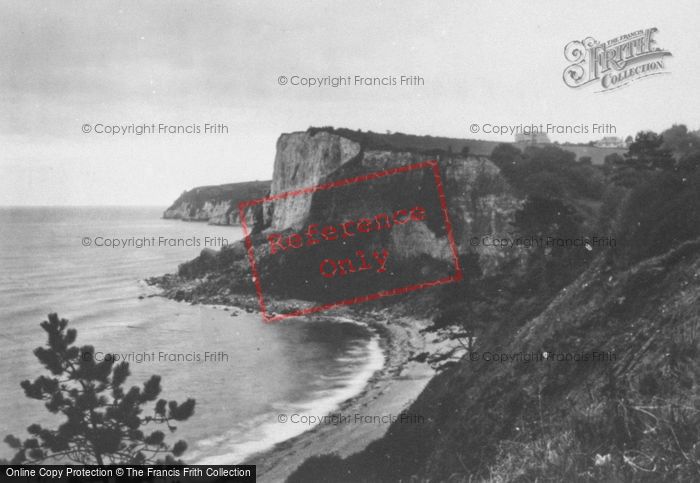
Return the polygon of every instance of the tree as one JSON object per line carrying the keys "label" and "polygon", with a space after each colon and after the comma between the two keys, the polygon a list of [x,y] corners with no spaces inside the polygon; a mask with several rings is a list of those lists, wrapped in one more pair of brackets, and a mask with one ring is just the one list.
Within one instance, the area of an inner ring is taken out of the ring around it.
{"label": "tree", "polygon": [[524,236],[544,237],[576,236],[578,228],[578,218],[574,209],[559,199],[540,197],[529,197],[525,202],[522,208],[516,212],[514,226],[517,232]]}
{"label": "tree", "polygon": [[556,167],[561,168],[575,166],[576,156],[574,152],[565,150],[556,146],[549,144],[538,146],[527,146],[524,151],[524,156],[530,159],[535,167],[548,168]]}
{"label": "tree", "polygon": [[663,141],[663,147],[670,150],[678,157],[687,155],[693,152],[697,152],[700,147],[700,139],[692,133],[690,133],[685,125],[681,124],[679,125],[674,125],[662,133]]}
{"label": "tree", "polygon": [[678,167],[678,172],[684,175],[698,171],[700,168],[700,151],[685,155],[679,160]]}
{"label": "tree", "polygon": [[614,153],[609,154],[604,157],[604,161],[602,169],[606,176],[611,175],[615,170],[617,166],[624,162],[624,157],[618,153],[614,152]]}
{"label": "tree", "polygon": [[[495,147],[491,155],[491,160],[500,168],[503,175],[512,187],[516,189],[522,197],[533,196],[576,198],[581,197],[593,199],[599,199],[604,189],[604,179],[601,171],[594,166],[576,162],[576,157],[574,153],[553,145],[533,146],[526,146],[524,153],[511,145],[502,144]],[[546,192],[541,191],[546,188]]]}
{"label": "tree", "polygon": [[604,166],[611,166],[611,167],[624,162],[624,157],[619,154],[615,152],[609,154],[604,157]]}
{"label": "tree", "polygon": [[629,147],[628,152],[624,154],[624,159],[616,162],[615,171],[613,177],[613,181],[617,184],[626,187],[632,187],[637,185],[647,177],[646,173],[653,171],[668,171],[674,168],[674,159],[671,151],[664,146],[664,137],[650,131],[637,133],[635,140]]}
{"label": "tree", "polygon": [[503,174],[510,173],[523,159],[523,154],[521,150],[511,144],[502,143],[496,146],[491,153],[491,161],[495,164],[505,173]]}
{"label": "tree", "polygon": [[444,287],[437,308],[437,313],[429,330],[438,330],[450,326],[459,327],[459,332],[452,334],[467,351],[471,352],[474,340],[484,327],[484,321],[491,319],[484,313],[490,308],[491,302],[481,292],[479,281],[483,275],[478,254],[474,253],[468,253],[460,257],[460,264],[463,270],[464,277],[462,281]]}
{"label": "tree", "polygon": [[616,260],[622,267],[665,252],[684,241],[694,239],[700,236],[700,171],[681,174],[673,172],[658,172],[633,188],[622,204],[618,218],[615,224],[615,237],[620,248],[614,251]]}
{"label": "tree", "polygon": [[566,186],[568,182],[560,174],[549,170],[540,170],[528,175],[523,175],[522,185],[527,189],[526,193],[532,197],[553,199],[551,198],[565,198],[567,194]]}
{"label": "tree", "polygon": [[533,237],[536,241],[530,262],[533,266],[533,274],[539,278],[539,283],[543,285],[551,284],[567,274],[556,271],[548,270],[549,260],[547,254],[552,258],[565,256],[569,252],[573,250],[569,247],[558,248],[554,247],[547,247],[545,242],[548,238],[557,239],[575,238],[579,235],[581,219],[576,210],[559,199],[539,196],[531,196],[526,200],[521,209],[516,212],[513,227],[518,235],[526,238]]}
{"label": "tree", "polygon": [[[34,354],[51,375],[41,375],[33,382],[26,380],[21,383],[26,396],[32,399],[46,401],[45,406],[52,414],[61,414],[67,418],[56,430],[47,429],[38,424],[32,424],[26,429],[32,437],[23,441],[10,434],[4,441],[17,451],[11,464],[35,463],[51,459],[66,460],[80,464],[132,464],[179,463],[176,459],[186,450],[187,444],[181,440],[170,446],[164,442],[165,434],[157,429],[146,435],[144,426],[151,424],[164,424],[173,433],[176,429],[171,422],[187,420],[194,413],[195,399],[187,399],[183,404],[158,398],[161,392],[160,376],[154,375],[141,388],[134,386],[125,392],[122,387],[130,373],[128,363],[124,362],[115,365],[112,357],[96,363],[94,347],[87,345],[80,348],[74,345],[77,335],[76,329],[66,329],[68,321],[53,313],[40,325],[48,335],[47,347],[36,347]],[[143,405],[156,401],[151,415],[143,415]]]}

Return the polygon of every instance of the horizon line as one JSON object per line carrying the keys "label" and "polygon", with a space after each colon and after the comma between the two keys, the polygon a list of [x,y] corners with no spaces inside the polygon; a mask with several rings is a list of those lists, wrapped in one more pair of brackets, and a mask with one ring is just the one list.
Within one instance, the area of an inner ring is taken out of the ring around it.
{"label": "horizon line", "polygon": [[82,208],[118,208],[131,207],[136,208],[140,207],[145,208],[160,208],[164,206],[167,208],[167,205],[136,204],[86,204],[64,205],[6,205],[0,204],[0,209],[3,208]]}

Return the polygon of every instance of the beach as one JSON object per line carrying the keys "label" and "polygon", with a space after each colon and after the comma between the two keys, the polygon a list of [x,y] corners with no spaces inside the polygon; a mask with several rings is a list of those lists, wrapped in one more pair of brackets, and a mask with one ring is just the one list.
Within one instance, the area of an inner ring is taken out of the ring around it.
{"label": "beach", "polygon": [[[427,319],[397,315],[406,312],[398,305],[380,310],[345,307],[335,309],[324,314],[288,319],[308,323],[325,319],[365,325],[378,335],[385,363],[368,381],[364,388],[329,412],[306,412],[305,416],[312,414],[320,419],[320,423],[308,426],[308,430],[275,444],[272,448],[253,453],[241,463],[256,465],[258,482],[283,482],[309,457],[333,453],[345,457],[362,450],[385,434],[390,425],[390,418],[400,416],[420,394],[436,372],[434,367],[456,360],[463,350],[458,341],[450,337],[450,329],[433,332],[424,331],[432,322]],[[253,296],[214,290],[197,290],[199,281],[184,280],[174,275],[151,278],[149,282],[163,289],[161,296],[176,298],[197,304],[213,304],[235,307],[257,315],[257,299]],[[309,301],[269,298],[268,309],[272,313],[283,313],[313,305]],[[285,411],[279,413],[289,418],[285,422],[275,421],[280,432],[288,433],[291,425],[303,426],[307,421],[291,422],[292,415]],[[408,419],[404,424],[422,424],[420,416],[407,413]],[[268,325],[274,329],[288,321],[282,321]]]}
{"label": "beach", "polygon": [[[436,332],[423,330],[433,323],[430,319],[399,315],[411,313],[400,303],[381,309],[362,307],[348,307],[336,308],[319,315],[296,317],[273,323],[263,324],[257,296],[235,291],[226,286],[226,280],[231,277],[231,273],[202,278],[186,278],[173,274],[149,278],[148,283],[161,288],[161,296],[197,305],[214,305],[260,317],[260,323],[273,331],[282,330],[288,322],[305,324],[343,322],[365,326],[376,335],[380,345],[383,362],[373,373],[363,378],[366,382],[353,393],[331,405],[306,404],[301,412],[286,406],[277,406],[275,415],[268,413],[264,422],[278,437],[277,442],[250,452],[241,460],[229,463],[256,464],[258,481],[271,482],[285,481],[307,458],[325,454],[335,454],[344,458],[362,450],[372,442],[384,436],[392,422],[401,415],[420,394],[435,374],[435,367],[455,360],[464,351],[459,342],[450,337],[450,328]],[[267,296],[266,305],[269,314],[283,314],[313,306],[313,302]],[[234,440],[218,440],[212,449],[218,454],[224,453],[223,447],[237,445]],[[422,424],[421,415],[406,413],[407,418],[399,424]],[[214,456],[197,461],[207,463],[225,461]],[[279,435],[290,435],[284,439]]]}
{"label": "beach", "polygon": [[[433,334],[420,333],[428,325],[428,321],[411,318],[393,318],[385,311],[374,316],[371,325],[382,334],[383,347],[386,359],[383,369],[375,374],[361,393],[342,404],[340,408],[332,413],[337,418],[322,422],[300,435],[278,444],[273,448],[250,457],[245,463],[257,465],[257,477],[260,482],[283,482],[290,474],[309,457],[331,453],[344,457],[360,451],[373,441],[383,436],[390,426],[389,422],[380,422],[376,418],[399,416],[421,392],[435,373],[428,364],[411,360],[415,355],[425,352],[432,354],[446,350],[455,343]],[[420,415],[406,414],[406,424],[421,424]]]}

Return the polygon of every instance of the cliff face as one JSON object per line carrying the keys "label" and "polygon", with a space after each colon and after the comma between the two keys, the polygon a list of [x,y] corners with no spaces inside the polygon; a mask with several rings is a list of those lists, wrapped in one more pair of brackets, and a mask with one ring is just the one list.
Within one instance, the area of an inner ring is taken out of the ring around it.
{"label": "cliff face", "polygon": [[[474,243],[473,239],[486,235],[505,236],[510,230],[510,223],[521,202],[515,195],[498,168],[487,157],[376,150],[365,150],[360,143],[323,131],[312,134],[308,131],[282,135],[278,141],[271,192],[274,194],[364,174],[408,165],[434,159],[438,160],[447,199],[447,207],[460,253],[477,252],[486,271],[491,270],[505,260],[519,255],[518,250],[508,251]],[[433,175],[429,170],[421,169],[366,182],[359,182],[348,188],[327,190],[292,197],[267,204],[264,209],[264,225],[268,230],[281,231],[288,228],[298,229],[308,223],[349,220],[394,209],[395,200],[399,198],[432,204],[437,200]],[[440,260],[449,260],[451,255],[442,220],[435,219],[427,225],[407,225],[391,232],[389,246],[393,253],[404,259],[424,255]]]}
{"label": "cliff face", "polygon": [[[455,266],[432,168],[407,171],[329,189],[296,195],[259,205],[246,218],[251,229],[256,262],[267,295],[278,297],[333,302],[387,289],[387,284],[396,287],[409,285],[417,280],[434,280],[454,274]],[[522,203],[497,166],[484,156],[456,155],[448,151],[432,150],[428,152],[401,150],[395,146],[378,150],[362,138],[356,140],[321,130],[284,134],[278,139],[273,178],[270,189],[272,195],[436,159],[444,188],[446,205],[460,258],[477,253],[479,270],[485,275],[492,275],[506,263],[520,271],[525,262],[524,249],[499,249],[481,244],[481,237],[508,237],[515,214]],[[320,244],[315,250],[288,250],[275,254],[271,252],[269,236],[276,233],[282,238],[311,224],[328,225],[411,209],[417,206],[424,207],[427,214],[422,222],[397,225],[345,242]],[[215,256],[205,254],[180,266],[178,275],[184,280],[206,279],[190,287],[184,297],[194,300],[201,294],[232,292],[254,293],[245,249],[242,243],[223,249]],[[352,277],[331,279],[319,275],[319,262],[328,259],[342,259],[355,255],[360,248],[366,253],[391,253],[390,272],[365,271],[360,284]]]}
{"label": "cliff face", "polygon": [[196,203],[187,201],[182,201],[175,204],[164,212],[163,218],[168,219],[181,219],[187,221],[203,221],[218,225],[239,224],[238,218],[233,218],[230,201],[222,201],[214,202],[207,200],[203,205],[198,207]]}
{"label": "cliff face", "polygon": [[202,221],[218,225],[240,225],[238,206],[238,202],[264,197],[270,192],[270,181],[254,181],[248,182],[227,184],[223,185],[198,187],[183,193],[163,214],[164,219],[181,219],[187,221]]}
{"label": "cliff face", "polygon": [[[307,132],[284,134],[278,139],[271,190],[271,195],[319,184],[322,180],[359,154],[361,150],[360,144],[336,135],[322,132],[312,135]],[[302,225],[309,215],[311,196],[294,196],[267,206],[264,210],[264,223],[272,229],[279,230]]]}

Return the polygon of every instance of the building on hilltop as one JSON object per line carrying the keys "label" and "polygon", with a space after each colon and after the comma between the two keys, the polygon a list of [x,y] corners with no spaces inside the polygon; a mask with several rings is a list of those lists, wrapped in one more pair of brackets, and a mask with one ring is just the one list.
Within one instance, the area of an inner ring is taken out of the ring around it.
{"label": "building on hilltop", "polygon": [[521,133],[515,133],[515,142],[525,144],[550,144],[551,142],[546,133],[531,131],[533,132]]}
{"label": "building on hilltop", "polygon": [[594,144],[596,147],[609,148],[624,148],[628,147],[627,144],[621,137],[609,136],[595,142]]}

